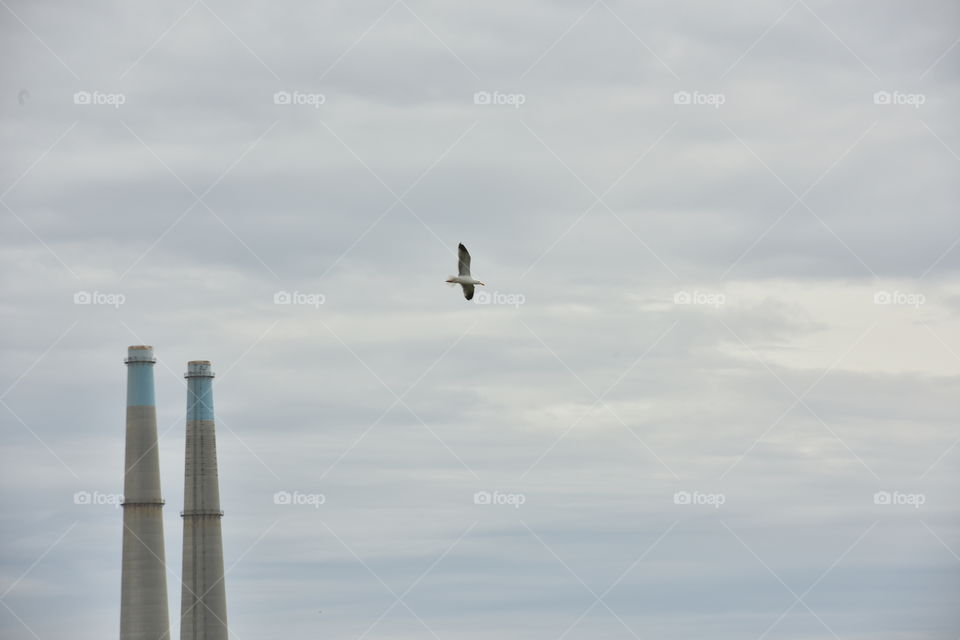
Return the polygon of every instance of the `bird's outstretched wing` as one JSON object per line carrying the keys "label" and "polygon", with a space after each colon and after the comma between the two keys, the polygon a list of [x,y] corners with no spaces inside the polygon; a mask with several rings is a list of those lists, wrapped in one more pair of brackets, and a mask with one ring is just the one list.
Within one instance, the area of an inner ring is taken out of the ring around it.
{"label": "bird's outstretched wing", "polygon": [[462,284],[463,291],[465,297],[467,301],[472,300],[474,293],[475,288],[473,284]]}
{"label": "bird's outstretched wing", "polygon": [[[459,258],[458,267],[458,272],[460,276],[470,276],[470,269],[471,257],[468,251],[464,245],[461,242],[458,247],[458,254]],[[472,295],[472,289],[471,291],[471,297]]]}

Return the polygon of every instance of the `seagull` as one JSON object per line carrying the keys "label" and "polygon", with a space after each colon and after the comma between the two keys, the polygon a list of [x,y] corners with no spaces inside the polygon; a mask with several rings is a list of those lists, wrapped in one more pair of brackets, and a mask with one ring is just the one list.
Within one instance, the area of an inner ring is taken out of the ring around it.
{"label": "seagull", "polygon": [[460,284],[463,289],[464,296],[468,301],[472,299],[474,294],[475,285],[485,286],[485,284],[471,276],[470,269],[471,257],[466,247],[461,242],[458,247],[458,276],[449,276],[446,282],[452,284]]}

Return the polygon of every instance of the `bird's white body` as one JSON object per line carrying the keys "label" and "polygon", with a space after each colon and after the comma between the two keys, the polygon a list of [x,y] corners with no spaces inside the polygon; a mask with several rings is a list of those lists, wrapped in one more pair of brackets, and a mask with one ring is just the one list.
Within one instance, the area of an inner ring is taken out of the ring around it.
{"label": "bird's white body", "polygon": [[483,284],[482,282],[476,279],[471,276],[450,276],[447,281],[448,283],[461,284],[461,285],[465,284],[474,285]]}

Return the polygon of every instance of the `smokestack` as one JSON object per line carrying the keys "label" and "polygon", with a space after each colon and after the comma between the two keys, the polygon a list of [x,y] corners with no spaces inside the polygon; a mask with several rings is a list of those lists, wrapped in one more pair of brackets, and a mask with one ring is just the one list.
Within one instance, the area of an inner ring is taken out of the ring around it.
{"label": "smokestack", "polygon": [[213,372],[209,361],[190,361],[186,375],[188,384],[184,504],[183,519],[183,552],[181,614],[181,640],[228,640],[221,520],[223,513],[220,509],[212,387]]}
{"label": "smokestack", "polygon": [[123,532],[120,640],[169,640],[169,621],[162,513],[163,500],[161,496],[153,369],[156,361],[151,346],[130,346],[125,362],[127,369],[127,392],[125,462],[123,512]]}

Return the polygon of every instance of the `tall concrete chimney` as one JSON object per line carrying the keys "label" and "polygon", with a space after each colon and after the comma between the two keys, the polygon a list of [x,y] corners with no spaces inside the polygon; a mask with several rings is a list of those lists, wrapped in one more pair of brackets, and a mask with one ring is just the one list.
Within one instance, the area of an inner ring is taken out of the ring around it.
{"label": "tall concrete chimney", "polygon": [[155,362],[151,346],[130,346],[125,363],[127,367],[127,392],[123,524],[120,640],[169,640],[169,619],[162,514],[163,500],[161,496],[153,370]]}
{"label": "tall concrete chimney", "polygon": [[183,519],[183,550],[181,616],[181,640],[227,640],[228,636],[221,523],[223,513],[220,509],[212,385],[213,373],[209,361],[190,361],[185,375],[188,384],[184,504]]}

